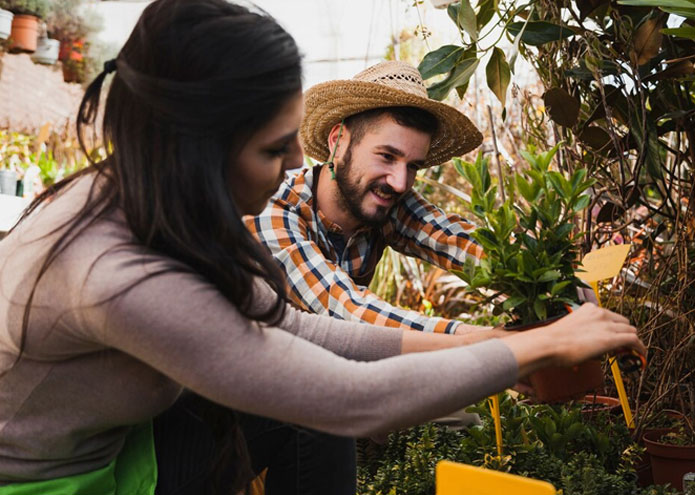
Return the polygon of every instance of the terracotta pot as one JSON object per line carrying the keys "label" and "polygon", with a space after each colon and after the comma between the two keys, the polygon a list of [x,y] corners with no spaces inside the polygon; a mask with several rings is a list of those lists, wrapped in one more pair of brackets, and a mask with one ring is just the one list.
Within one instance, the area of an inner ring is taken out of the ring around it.
{"label": "terracotta pot", "polygon": [[582,409],[582,415],[585,417],[591,417],[602,412],[607,412],[615,415],[621,411],[621,406],[620,401],[618,398],[599,395],[588,394],[583,398],[578,400],[578,402],[584,405],[591,406]]}
{"label": "terracotta pot", "polygon": [[69,54],[72,49],[72,41],[70,40],[61,40],[60,43],[59,51],[59,55],[58,59],[62,61],[66,60],[68,58]]}
{"label": "terracotta pot", "polygon": [[58,58],[60,43],[58,40],[47,38],[40,38],[38,42],[36,51],[32,56],[32,60],[37,63],[49,65],[53,65],[57,62]]}
{"label": "terracotta pot", "polygon": [[31,15],[17,15],[13,17],[12,26],[12,30],[10,38],[10,50],[14,52],[24,51],[27,52],[33,52],[37,49],[38,29],[38,18]]}
{"label": "terracotta pot", "polygon": [[[534,401],[547,403],[558,402],[580,399],[590,392],[602,391],[604,384],[604,377],[600,360],[592,359],[569,368],[561,367],[550,367],[542,369],[530,375],[528,380],[534,390]],[[567,315],[560,315],[532,324],[504,327],[509,330],[524,331],[546,326]]]}
{"label": "terracotta pot", "polygon": [[[639,487],[646,487],[654,484],[653,474],[651,468],[651,461],[649,453],[645,451],[642,455],[635,468],[638,478]],[[655,438],[659,438],[664,434],[676,431],[675,427],[658,427],[656,428],[645,428],[639,436],[638,443],[641,446],[645,447],[644,436],[648,433],[652,434]],[[680,415],[669,411],[665,412],[666,416],[673,418],[680,418]]]}
{"label": "terracotta pot", "polygon": [[71,67],[63,62],[62,65],[62,70],[63,74],[64,82],[69,83],[79,83],[79,76],[77,72]]}
{"label": "terracotta pot", "polygon": [[0,39],[6,39],[11,35],[12,21],[14,16],[12,12],[0,8]]}
{"label": "terracotta pot", "polygon": [[643,439],[647,450],[650,456],[651,469],[653,477],[654,483],[659,484],[671,483],[677,490],[683,491],[683,476],[689,472],[695,472],[695,445],[688,445],[684,446],[664,444],[657,441],[663,433],[651,431],[645,434]]}

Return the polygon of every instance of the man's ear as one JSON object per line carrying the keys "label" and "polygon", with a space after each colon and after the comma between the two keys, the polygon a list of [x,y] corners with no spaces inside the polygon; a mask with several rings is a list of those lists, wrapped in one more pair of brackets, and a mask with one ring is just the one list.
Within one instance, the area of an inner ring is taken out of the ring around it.
{"label": "man's ear", "polygon": [[[338,154],[339,151],[342,156],[342,150],[346,149],[346,147],[349,142],[350,133],[345,125],[342,126],[342,132],[340,131],[341,123],[338,123],[332,127],[329,133],[328,138],[328,147],[330,152],[329,156],[333,155],[334,148],[337,146],[339,150],[336,150],[336,156],[340,156]],[[337,140],[340,133],[340,141]]]}

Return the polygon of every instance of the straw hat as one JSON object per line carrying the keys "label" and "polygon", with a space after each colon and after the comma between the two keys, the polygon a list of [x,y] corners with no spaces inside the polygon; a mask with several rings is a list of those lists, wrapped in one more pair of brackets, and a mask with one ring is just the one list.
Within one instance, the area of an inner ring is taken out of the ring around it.
{"label": "straw hat", "polygon": [[305,92],[305,111],[300,130],[300,137],[306,153],[313,158],[323,161],[329,159],[330,153],[327,142],[330,129],[344,118],[371,109],[398,106],[416,107],[429,112],[438,119],[439,126],[432,138],[425,166],[437,165],[447,161],[453,157],[462,155],[478,147],[483,137],[473,123],[459,111],[450,106],[429,98],[420,73],[416,68],[406,63],[397,61],[387,61],[368,68],[349,80],[336,80],[318,84]]}

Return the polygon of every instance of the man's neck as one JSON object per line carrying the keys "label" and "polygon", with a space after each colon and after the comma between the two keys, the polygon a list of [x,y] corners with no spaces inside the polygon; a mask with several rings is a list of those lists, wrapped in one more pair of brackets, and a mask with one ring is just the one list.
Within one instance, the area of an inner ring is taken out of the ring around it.
{"label": "man's neck", "polygon": [[319,178],[319,185],[316,191],[316,195],[317,207],[328,220],[339,226],[342,230],[345,237],[348,238],[361,226],[358,220],[353,217],[349,211],[340,204],[339,198],[341,194],[337,184],[336,180],[332,178],[330,167],[326,165],[321,167]]}

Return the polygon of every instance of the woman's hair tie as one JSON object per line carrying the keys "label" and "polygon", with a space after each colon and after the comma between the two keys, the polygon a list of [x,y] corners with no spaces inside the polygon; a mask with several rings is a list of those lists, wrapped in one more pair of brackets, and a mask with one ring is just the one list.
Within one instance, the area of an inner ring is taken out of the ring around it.
{"label": "woman's hair tie", "polygon": [[116,59],[113,59],[109,60],[104,63],[104,67],[103,69],[106,74],[108,74],[116,71],[117,68]]}

